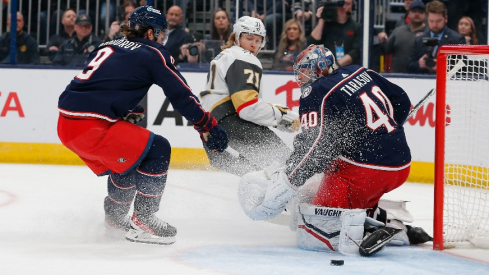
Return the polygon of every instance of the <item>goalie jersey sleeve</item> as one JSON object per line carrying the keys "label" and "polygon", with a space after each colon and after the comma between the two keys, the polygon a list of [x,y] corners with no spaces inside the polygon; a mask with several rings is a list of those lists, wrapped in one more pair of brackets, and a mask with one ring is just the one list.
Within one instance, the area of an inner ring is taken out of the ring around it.
{"label": "goalie jersey sleeve", "polygon": [[238,46],[234,46],[223,51],[211,62],[206,89],[201,95],[203,105],[206,110],[211,110],[211,114],[219,120],[231,114],[238,114],[242,119],[247,120],[260,125],[269,126],[276,126],[277,122],[271,105],[263,101],[260,94],[262,73],[263,71],[260,61],[251,53]]}
{"label": "goalie jersey sleeve", "polygon": [[393,171],[404,169],[410,165],[411,156],[404,132],[403,124],[411,106],[408,96],[400,87],[390,82],[373,71],[354,65],[341,68],[334,74],[321,78],[310,85],[303,87],[300,102],[301,132],[295,137],[293,152],[287,161],[286,172],[292,184],[299,186],[303,185],[306,180],[315,174],[323,172],[330,167],[335,159],[340,159],[357,166],[380,170]]}
{"label": "goalie jersey sleeve", "polygon": [[173,58],[164,46],[156,42],[140,38],[127,39],[121,38],[104,43],[89,56],[84,70],[73,79],[59,98],[58,107],[61,112],[69,115],[100,118],[110,121],[115,121],[122,118],[140,102],[153,84],[160,86],[167,97],[175,108],[191,122],[196,124],[207,117],[200,103],[187,84],[185,79],[175,67]]}

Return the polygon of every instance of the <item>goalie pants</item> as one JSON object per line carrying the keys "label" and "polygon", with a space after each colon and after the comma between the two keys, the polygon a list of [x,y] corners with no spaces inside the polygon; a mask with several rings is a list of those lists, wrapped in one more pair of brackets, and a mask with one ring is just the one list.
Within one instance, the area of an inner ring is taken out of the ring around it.
{"label": "goalie pants", "polygon": [[348,209],[361,208],[363,209],[376,207],[382,195],[395,189],[401,185],[406,181],[410,171],[410,166],[394,171],[378,170],[357,166],[341,160],[337,160],[332,166],[333,169],[328,170],[325,175],[313,200],[313,204],[322,206],[344,208]]}
{"label": "goalie pants", "polygon": [[242,119],[235,113],[218,121],[219,125],[225,129],[228,135],[229,140],[228,145],[240,153],[245,158],[236,158],[227,152],[219,153],[212,152],[206,147],[204,147],[209,158],[211,165],[221,170],[241,176],[249,172],[259,170],[255,167],[265,168],[275,161],[285,162],[286,158],[290,155],[291,151],[278,135],[266,126],[262,126]]}

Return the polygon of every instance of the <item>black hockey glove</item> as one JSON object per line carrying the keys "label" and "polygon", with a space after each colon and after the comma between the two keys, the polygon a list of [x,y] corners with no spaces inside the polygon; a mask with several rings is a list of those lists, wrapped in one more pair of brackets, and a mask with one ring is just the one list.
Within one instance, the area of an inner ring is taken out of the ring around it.
{"label": "black hockey glove", "polygon": [[219,125],[214,117],[213,118],[208,112],[206,120],[198,124],[194,125],[194,128],[198,131],[203,142],[205,146],[207,146],[210,150],[219,152],[223,152],[227,148],[228,144],[228,138],[227,134],[223,128]]}
{"label": "black hockey glove", "polygon": [[130,110],[128,114],[123,118],[124,120],[133,124],[136,124],[142,120],[145,116],[145,110],[141,105],[137,105],[133,110]]}

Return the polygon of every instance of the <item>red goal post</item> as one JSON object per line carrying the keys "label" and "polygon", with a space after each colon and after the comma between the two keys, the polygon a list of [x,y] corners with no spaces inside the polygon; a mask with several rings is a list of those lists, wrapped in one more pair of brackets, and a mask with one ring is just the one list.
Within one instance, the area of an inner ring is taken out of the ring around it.
{"label": "red goal post", "polygon": [[489,59],[489,46],[445,45],[440,48],[437,56],[436,101],[435,157],[434,216],[433,249],[438,250],[458,246],[459,243],[471,243],[477,247],[489,247],[489,80],[488,69]]}

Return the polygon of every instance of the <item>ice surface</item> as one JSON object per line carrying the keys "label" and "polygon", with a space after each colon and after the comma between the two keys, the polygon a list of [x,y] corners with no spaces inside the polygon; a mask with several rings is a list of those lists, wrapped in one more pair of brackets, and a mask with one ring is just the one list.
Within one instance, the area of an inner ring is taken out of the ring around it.
{"label": "ice surface", "polygon": [[[156,274],[299,274],[325,274],[329,272],[375,274],[382,272],[394,274],[489,274],[489,251],[478,249],[462,249],[439,252],[431,251],[431,243],[419,246],[405,247],[389,247],[372,258],[348,257],[335,253],[323,253],[301,250],[295,246],[295,234],[286,226],[249,220],[240,209],[236,193],[239,177],[222,172],[206,171],[170,170],[161,208],[157,215],[179,229],[176,244],[166,246],[131,243],[119,236],[107,236],[103,224],[103,200],[106,194],[106,177],[97,178],[87,167],[79,166],[0,164],[0,274],[144,274],[156,272]],[[433,185],[407,183],[386,196],[387,198],[408,200],[407,209],[414,215],[413,225],[425,228],[427,232],[432,233],[433,200]],[[330,259],[345,259],[345,266],[330,266]],[[451,255],[455,253],[464,257]]]}

